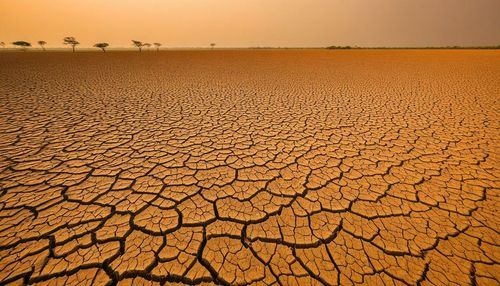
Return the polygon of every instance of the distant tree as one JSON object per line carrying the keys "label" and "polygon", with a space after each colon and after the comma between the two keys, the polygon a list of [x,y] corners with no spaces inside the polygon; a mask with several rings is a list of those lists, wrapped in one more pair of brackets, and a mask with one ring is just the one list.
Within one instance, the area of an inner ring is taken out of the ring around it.
{"label": "distant tree", "polygon": [[213,50],[216,45],[216,43],[210,43],[211,48],[212,48]]}
{"label": "distant tree", "polygon": [[5,42],[0,42],[0,46],[3,48],[5,48]]}
{"label": "distant tree", "polygon": [[74,37],[66,37],[63,39],[63,43],[66,45],[70,45],[72,47],[72,51],[75,52],[75,47],[80,44]]}
{"label": "distant tree", "polygon": [[142,51],[142,47],[145,45],[140,41],[134,40],[132,40],[133,44],[133,46],[137,47],[139,50],[140,53]]}
{"label": "distant tree", "polygon": [[38,41],[38,43],[41,47],[44,52],[45,50],[44,44],[45,45],[48,43],[45,41]]}
{"label": "distant tree", "polygon": [[150,43],[144,43],[143,45],[148,49],[152,46],[151,45]]}
{"label": "distant tree", "polygon": [[159,49],[162,44],[160,43],[153,43],[154,47],[155,45],[158,52],[159,50]]}
{"label": "distant tree", "polygon": [[94,47],[102,49],[103,52],[106,52],[105,48],[106,49],[109,45],[109,44],[104,42],[102,43],[96,43],[94,46]]}
{"label": "distant tree", "polygon": [[31,47],[31,43],[24,41],[18,41],[11,43],[16,46],[20,46],[21,47],[23,51],[27,51],[26,50],[27,47]]}

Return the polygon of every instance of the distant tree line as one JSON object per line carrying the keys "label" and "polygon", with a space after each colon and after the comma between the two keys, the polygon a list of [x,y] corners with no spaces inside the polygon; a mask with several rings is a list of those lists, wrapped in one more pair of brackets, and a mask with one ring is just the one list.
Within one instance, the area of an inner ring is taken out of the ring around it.
{"label": "distant tree line", "polygon": [[[136,40],[132,40],[132,46],[136,47],[141,53],[143,48],[149,49],[151,46],[155,46],[157,52],[163,44],[156,42],[152,44]],[[63,44],[71,47],[72,51],[75,52],[76,48],[81,43],[74,37],[63,37]],[[25,52],[28,48],[32,46],[31,43],[24,41],[16,41],[11,44],[18,47]],[[93,45],[93,47],[101,49],[104,53],[106,50],[109,47],[109,43],[104,42],[100,42]],[[41,40],[37,42],[44,52],[45,50],[45,46],[48,42]],[[0,42],[0,46],[5,49],[5,42]],[[215,47],[216,43],[209,43],[212,49]]]}
{"label": "distant tree line", "polygon": [[353,46],[355,47],[347,46],[329,46],[325,48],[328,49],[500,49],[500,45],[496,45],[498,46],[455,46],[433,47],[363,47]]}
{"label": "distant tree line", "polygon": [[[363,47],[353,46],[355,47],[347,46],[329,46],[325,48],[335,50],[340,49],[344,50],[345,49],[500,49],[500,45],[496,46],[474,46],[468,47],[456,46],[434,47]],[[157,42],[153,43],[153,44],[136,40],[132,40],[132,46],[138,48],[139,52],[142,52],[143,48],[148,49],[153,46],[154,46],[158,52],[162,44]],[[76,48],[81,43],[74,37],[63,37],[63,44],[71,47],[72,51],[75,52]],[[25,51],[33,45],[29,42],[23,41],[16,41],[11,43],[12,45],[20,47],[22,51]],[[100,49],[105,53],[110,44],[105,42],[100,42],[93,45],[93,47]],[[37,42],[43,51],[46,51],[45,46],[48,42],[41,40]],[[209,46],[214,49],[217,43],[210,43]],[[0,42],[0,47],[5,48],[5,42]]]}

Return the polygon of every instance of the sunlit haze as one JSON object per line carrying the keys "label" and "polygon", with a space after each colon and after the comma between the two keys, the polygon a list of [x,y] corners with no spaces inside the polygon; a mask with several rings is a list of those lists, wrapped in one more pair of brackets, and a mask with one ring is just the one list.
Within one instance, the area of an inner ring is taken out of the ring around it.
{"label": "sunlit haze", "polygon": [[0,0],[0,40],[8,43],[18,40],[32,41],[45,40],[51,47],[62,46],[63,36],[74,36],[86,47],[100,41],[105,41],[116,47],[130,47],[130,39],[137,39],[150,42],[161,42],[167,47],[203,47],[214,41],[220,47],[252,47],[256,46],[293,47],[316,47],[333,45],[384,46],[439,46],[458,45],[465,46],[496,45],[500,43],[500,1],[496,0],[306,0],[164,0],[91,0],[81,1],[59,0]]}

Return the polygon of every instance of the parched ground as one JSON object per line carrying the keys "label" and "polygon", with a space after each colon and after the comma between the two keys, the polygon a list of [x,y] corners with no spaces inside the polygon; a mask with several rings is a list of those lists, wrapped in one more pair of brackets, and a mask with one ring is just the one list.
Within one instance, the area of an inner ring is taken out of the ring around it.
{"label": "parched ground", "polygon": [[465,51],[369,50],[339,51],[316,50],[262,51],[199,51],[80,53],[0,53],[0,284],[66,285],[127,285],[185,283],[307,285],[500,285],[500,156],[500,51]]}

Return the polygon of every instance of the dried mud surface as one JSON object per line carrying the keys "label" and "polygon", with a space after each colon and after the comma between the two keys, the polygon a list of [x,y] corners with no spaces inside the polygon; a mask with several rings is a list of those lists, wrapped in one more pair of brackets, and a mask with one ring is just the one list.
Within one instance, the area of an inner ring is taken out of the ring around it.
{"label": "dried mud surface", "polygon": [[179,282],[188,284],[325,285],[500,285],[499,146],[500,53],[496,51],[290,51],[185,51],[150,53],[0,53],[0,284],[17,285],[161,285]]}

